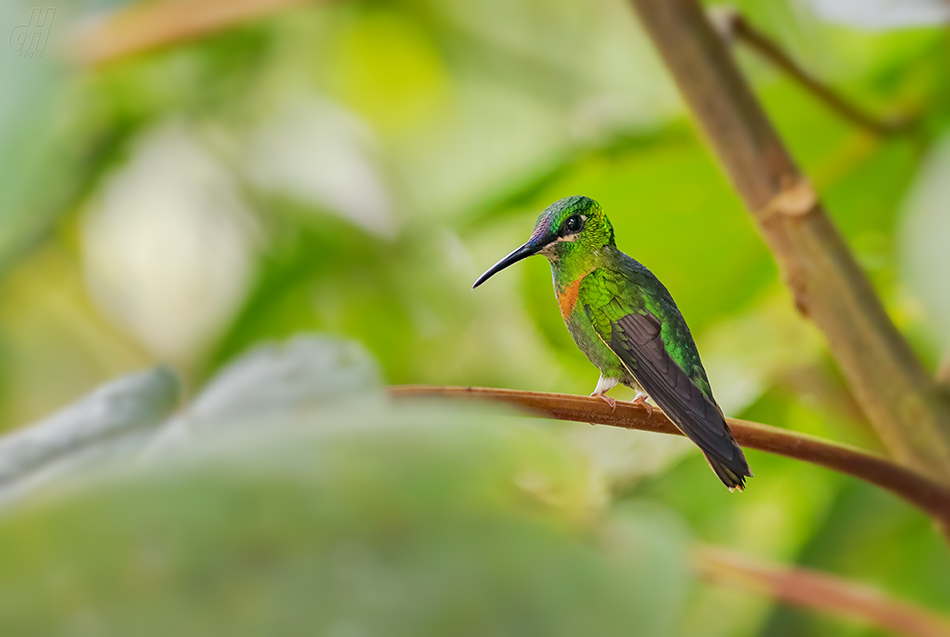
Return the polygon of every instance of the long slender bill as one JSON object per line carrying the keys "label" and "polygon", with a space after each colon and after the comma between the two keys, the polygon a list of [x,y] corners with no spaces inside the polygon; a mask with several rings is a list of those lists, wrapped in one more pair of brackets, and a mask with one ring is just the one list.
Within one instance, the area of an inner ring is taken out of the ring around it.
{"label": "long slender bill", "polygon": [[506,256],[479,277],[473,285],[473,289],[476,288],[498,272],[517,262],[535,254],[541,250],[544,246],[534,241],[529,241]]}

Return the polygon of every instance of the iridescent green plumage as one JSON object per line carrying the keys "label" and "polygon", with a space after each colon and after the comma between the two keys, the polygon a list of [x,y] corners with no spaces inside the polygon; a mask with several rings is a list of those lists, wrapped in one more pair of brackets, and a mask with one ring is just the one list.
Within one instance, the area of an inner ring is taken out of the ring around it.
{"label": "iridescent green plumage", "polygon": [[570,197],[556,202],[542,213],[528,242],[510,254],[483,275],[475,286],[514,262],[536,253],[544,254],[551,263],[555,289],[564,320],[577,345],[602,372],[594,395],[603,396],[611,387],[621,383],[648,394],[683,432],[701,448],[714,471],[729,488],[743,488],[745,477],[752,475],[741,450],[735,442],[715,400],[697,349],[686,323],[667,289],[648,269],[616,248],[612,226],[597,203],[587,197]]}

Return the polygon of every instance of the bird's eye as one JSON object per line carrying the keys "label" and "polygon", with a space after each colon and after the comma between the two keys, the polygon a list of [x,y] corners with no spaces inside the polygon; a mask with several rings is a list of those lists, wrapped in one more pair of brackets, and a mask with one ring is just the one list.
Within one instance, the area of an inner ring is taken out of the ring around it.
{"label": "bird's eye", "polygon": [[573,215],[567,219],[564,225],[564,235],[574,234],[581,230],[582,223],[582,219],[577,215]]}

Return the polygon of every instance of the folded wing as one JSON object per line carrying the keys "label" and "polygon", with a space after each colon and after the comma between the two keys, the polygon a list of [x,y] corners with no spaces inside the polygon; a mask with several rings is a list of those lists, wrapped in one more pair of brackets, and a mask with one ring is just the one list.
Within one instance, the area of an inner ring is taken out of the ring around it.
{"label": "folded wing", "polygon": [[[620,359],[634,378],[682,432],[701,448],[713,469],[724,483],[731,488],[744,488],[744,476],[752,476],[743,454],[733,437],[718,406],[712,402],[677,364],[667,351],[662,336],[662,325],[654,315],[645,309],[640,311],[635,310],[613,320],[608,316],[592,316],[592,322],[601,338]],[[596,315],[598,308],[588,306],[586,311]],[[602,329],[609,324],[609,333]]]}

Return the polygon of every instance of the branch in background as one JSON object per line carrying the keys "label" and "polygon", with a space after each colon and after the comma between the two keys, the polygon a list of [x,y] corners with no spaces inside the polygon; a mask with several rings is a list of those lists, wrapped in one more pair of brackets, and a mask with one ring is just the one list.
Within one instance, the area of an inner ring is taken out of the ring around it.
{"label": "branch in background", "polygon": [[950,351],[944,353],[938,366],[936,377],[938,384],[950,391]]}
{"label": "branch in background", "polygon": [[76,32],[70,51],[72,57],[82,66],[96,66],[173,44],[190,40],[253,20],[262,16],[282,9],[305,4],[314,0],[165,0],[160,2],[134,5],[114,12]]}
{"label": "branch in background", "polygon": [[709,14],[710,19],[721,35],[728,41],[735,39],[745,45],[789,76],[828,108],[845,120],[880,136],[887,136],[910,133],[914,128],[913,120],[898,117],[890,121],[880,119],[866,112],[811,76],[774,42],[746,21],[744,17],[734,9],[729,7],[714,7]]}
{"label": "branch in background", "polygon": [[889,597],[880,591],[811,570],[768,564],[722,548],[706,546],[698,549],[694,563],[701,576],[716,584],[759,592],[791,605],[867,621],[880,628],[911,637],[950,637],[950,620],[925,609]]}
{"label": "branch in background", "polygon": [[[950,489],[887,459],[852,447],[761,424],[729,418],[727,421],[739,445],[809,462],[861,479],[891,492],[924,511],[940,523],[944,529],[950,529]],[[399,386],[390,388],[391,395],[397,398],[432,397],[467,400],[489,400],[514,405],[550,418],[671,434],[683,435],[657,407],[649,417],[644,409],[618,401],[614,412],[599,398],[561,394],[502,389],[435,386]]]}
{"label": "branch in background", "polygon": [[716,152],[781,267],[798,309],[821,329],[856,398],[890,454],[902,463],[950,483],[950,404],[943,400],[936,384],[887,315],[882,304],[842,238],[782,144],[722,40],[713,29],[696,0],[631,0],[643,25],[657,47],[694,116]]}

